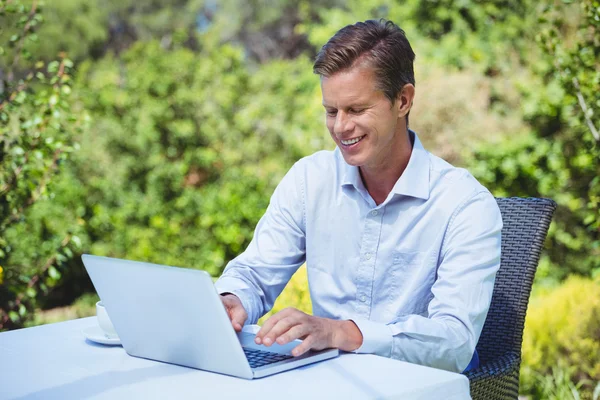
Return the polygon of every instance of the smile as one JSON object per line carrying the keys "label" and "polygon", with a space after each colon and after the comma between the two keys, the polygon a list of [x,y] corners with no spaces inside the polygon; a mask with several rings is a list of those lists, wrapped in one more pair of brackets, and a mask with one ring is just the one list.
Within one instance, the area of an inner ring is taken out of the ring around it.
{"label": "smile", "polygon": [[347,140],[340,140],[340,141],[342,144],[348,146],[357,143],[363,139],[366,135],[363,135],[363,136]]}

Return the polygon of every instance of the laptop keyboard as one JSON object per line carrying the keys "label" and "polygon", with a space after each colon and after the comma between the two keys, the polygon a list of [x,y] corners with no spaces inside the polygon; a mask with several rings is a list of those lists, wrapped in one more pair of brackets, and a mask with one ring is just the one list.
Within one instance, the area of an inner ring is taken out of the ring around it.
{"label": "laptop keyboard", "polygon": [[251,368],[256,368],[260,367],[281,361],[293,358],[291,355],[280,354],[259,350],[243,348],[244,352],[249,363]]}

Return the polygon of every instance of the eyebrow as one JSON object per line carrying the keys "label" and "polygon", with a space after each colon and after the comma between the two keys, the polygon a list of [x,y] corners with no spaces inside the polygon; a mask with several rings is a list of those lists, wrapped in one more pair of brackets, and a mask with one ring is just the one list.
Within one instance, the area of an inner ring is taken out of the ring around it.
{"label": "eyebrow", "polygon": [[[353,104],[352,104],[345,108],[366,108],[370,106],[366,103],[355,103]],[[328,105],[324,103],[322,103],[323,107],[328,108],[336,108],[336,107]]]}

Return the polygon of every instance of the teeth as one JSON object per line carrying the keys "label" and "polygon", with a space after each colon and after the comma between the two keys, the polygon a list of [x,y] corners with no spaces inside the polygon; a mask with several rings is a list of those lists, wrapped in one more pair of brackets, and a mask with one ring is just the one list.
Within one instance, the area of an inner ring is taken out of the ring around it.
{"label": "teeth", "polygon": [[348,140],[341,140],[341,143],[345,145],[351,145],[356,143],[360,141],[364,136],[362,136],[360,137]]}

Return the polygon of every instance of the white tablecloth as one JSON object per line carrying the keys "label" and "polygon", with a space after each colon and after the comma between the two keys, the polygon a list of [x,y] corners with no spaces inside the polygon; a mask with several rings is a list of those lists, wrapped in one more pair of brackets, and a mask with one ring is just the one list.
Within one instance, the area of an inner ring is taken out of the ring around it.
{"label": "white tablecloth", "polygon": [[251,381],[153,361],[131,357],[120,346],[111,347],[94,344],[85,339],[80,330],[95,324],[97,320],[93,317],[8,332],[0,333],[0,399],[188,399],[231,399],[235,398],[291,400],[338,399],[433,399],[456,400],[470,399],[468,379],[462,375],[371,355],[344,354],[337,358],[268,377]]}

